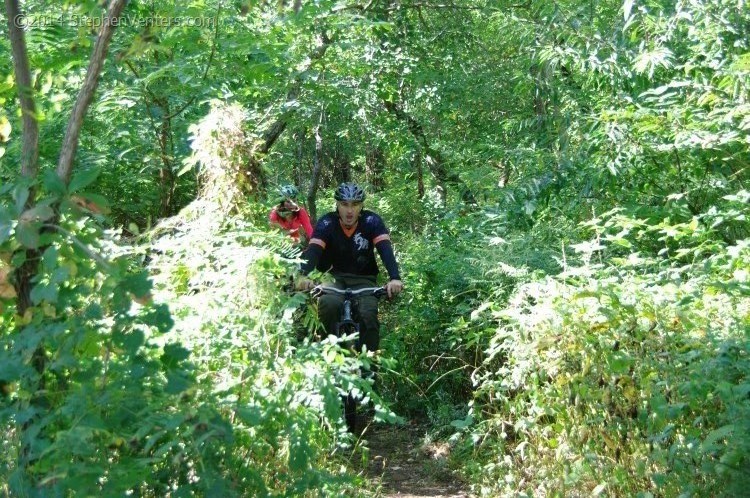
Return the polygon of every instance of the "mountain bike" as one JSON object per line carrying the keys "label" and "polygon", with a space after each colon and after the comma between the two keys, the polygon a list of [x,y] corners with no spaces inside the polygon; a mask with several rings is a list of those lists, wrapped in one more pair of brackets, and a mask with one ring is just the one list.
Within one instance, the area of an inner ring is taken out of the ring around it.
{"label": "mountain bike", "polygon": [[[323,285],[319,285],[310,290],[312,297],[319,297],[323,295],[338,295],[343,297],[343,301],[339,320],[336,325],[335,336],[340,337],[346,337],[356,333],[357,340],[355,344],[348,344],[349,348],[357,350],[361,349],[360,327],[357,304],[357,298],[364,296],[373,296],[379,299],[387,295],[386,287],[369,287],[358,289],[341,289]],[[358,403],[356,398],[351,392],[346,396],[342,396],[346,424],[350,433],[354,433],[356,426],[357,407]]]}

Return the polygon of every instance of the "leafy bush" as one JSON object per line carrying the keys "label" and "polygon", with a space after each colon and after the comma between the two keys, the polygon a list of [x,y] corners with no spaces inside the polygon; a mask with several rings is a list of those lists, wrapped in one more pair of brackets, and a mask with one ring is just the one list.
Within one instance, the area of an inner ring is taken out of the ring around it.
{"label": "leafy bush", "polygon": [[[613,213],[589,224],[599,232],[595,242],[578,246],[589,264],[569,268],[557,278],[548,277],[519,287],[506,307],[489,311],[498,323],[483,367],[477,371],[477,390],[473,410],[478,420],[466,447],[478,458],[482,494],[547,494],[676,495],[681,493],[731,496],[749,485],[745,471],[750,440],[750,415],[747,319],[750,308],[747,268],[750,256],[750,241],[744,240],[732,245],[712,243],[710,256],[705,251],[712,232],[701,220],[679,224],[653,224]],[[654,235],[665,247],[660,256],[648,258],[634,251],[620,258],[605,253]],[[594,253],[605,251],[603,263],[598,263]]]}
{"label": "leafy bush", "polygon": [[[223,496],[296,496],[323,491],[330,494],[354,493],[354,479],[334,456],[352,443],[341,419],[341,392],[360,391],[374,403],[382,418],[394,418],[360,375],[360,365],[373,362],[369,357],[354,358],[333,340],[298,342],[292,329],[293,314],[304,303],[299,295],[287,296],[278,291],[293,263],[280,254],[290,252],[287,240],[236,219],[217,215],[208,202],[199,201],[151,233],[154,241],[146,246],[130,246],[114,233],[105,234],[92,214],[62,193],[58,220],[51,210],[2,208],[2,254],[14,254],[3,260],[3,298],[13,298],[7,268],[19,268],[36,247],[40,263],[31,291],[32,305],[23,316],[14,316],[12,306],[3,307],[0,353],[0,376],[4,390],[0,421],[3,429],[1,467],[4,494],[23,496],[61,495],[71,490],[86,495],[119,496],[128,493],[150,496],[217,493]],[[3,190],[6,197],[19,196],[20,188]],[[153,287],[144,263],[155,279]],[[78,176],[70,185],[83,182]]]}

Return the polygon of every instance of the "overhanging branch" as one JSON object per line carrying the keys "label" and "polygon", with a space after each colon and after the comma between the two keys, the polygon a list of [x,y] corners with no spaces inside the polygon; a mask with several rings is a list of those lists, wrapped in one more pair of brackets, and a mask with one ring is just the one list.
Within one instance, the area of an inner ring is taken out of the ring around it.
{"label": "overhanging branch", "polygon": [[[320,37],[318,46],[311,53],[302,69],[296,74],[291,87],[287,93],[285,102],[290,103],[298,99],[302,86],[304,73],[309,70],[316,61],[322,59],[333,40],[324,32]],[[290,117],[295,113],[293,108],[282,113],[263,135],[261,144],[257,151],[261,154],[266,154],[271,148],[286,128]]]}
{"label": "overhanging branch", "polygon": [[69,120],[62,146],[57,167],[57,174],[65,184],[69,183],[72,172],[73,163],[77,149],[80,132],[86,112],[93,99],[93,97],[115,27],[119,24],[119,18],[128,0],[112,0],[110,4],[96,42],[88,68],[84,83],[80,91]]}

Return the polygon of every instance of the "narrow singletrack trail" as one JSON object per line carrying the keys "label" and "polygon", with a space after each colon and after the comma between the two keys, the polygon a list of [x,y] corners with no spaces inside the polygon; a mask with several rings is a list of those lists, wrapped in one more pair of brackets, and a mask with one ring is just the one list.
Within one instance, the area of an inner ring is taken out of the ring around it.
{"label": "narrow singletrack trail", "polygon": [[386,498],[424,498],[428,497],[453,498],[469,498],[468,487],[452,473],[447,464],[449,449],[446,444],[426,442],[427,426],[411,423],[401,426],[372,424],[365,429],[362,435],[369,450],[369,456],[366,474],[375,484],[380,486],[379,496]]}

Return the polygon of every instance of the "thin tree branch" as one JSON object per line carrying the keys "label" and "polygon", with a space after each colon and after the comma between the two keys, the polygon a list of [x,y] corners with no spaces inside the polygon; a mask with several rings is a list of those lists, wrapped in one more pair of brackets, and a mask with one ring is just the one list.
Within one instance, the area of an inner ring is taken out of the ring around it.
{"label": "thin tree branch", "polygon": [[65,184],[69,183],[72,172],[73,163],[77,149],[80,132],[86,112],[93,99],[94,94],[114,30],[119,23],[119,18],[128,0],[112,0],[110,4],[98,36],[88,68],[84,83],[80,91],[67,126],[57,167],[57,175]]}
{"label": "thin tree branch", "polygon": [[322,125],[323,117],[323,112],[321,112],[321,122],[314,128],[315,144],[315,152],[313,158],[313,164],[314,164],[310,186],[307,198],[308,204],[313,222],[317,222],[316,198],[322,170],[323,156],[323,147],[322,138],[320,132],[320,126]]}
{"label": "thin tree branch", "polygon": [[[437,9],[466,10],[500,12],[504,10],[500,8],[487,5],[481,6],[476,6],[458,5],[450,3],[417,2],[404,4],[397,2],[382,9],[383,12],[392,12],[405,9]],[[365,6],[353,5],[338,7],[333,9],[334,12],[347,10],[368,11],[372,6],[375,0],[370,0]],[[528,8],[531,4],[530,0],[522,4],[513,4],[508,7],[515,8]]]}
{"label": "thin tree branch", "polygon": [[52,224],[44,224],[43,227],[51,229],[67,237],[89,257],[103,268],[107,272],[112,272],[112,267],[108,261],[103,257],[95,252],[87,246],[72,233],[58,225]]}
{"label": "thin tree branch", "polygon": [[[324,32],[320,37],[320,43],[313,51],[308,58],[305,65],[295,76],[292,86],[287,93],[286,100],[287,103],[292,102],[297,99],[301,91],[304,73],[310,69],[315,62],[324,56],[328,48],[334,41]],[[290,115],[294,113],[294,109],[290,109],[280,115],[264,134],[262,142],[258,150],[259,153],[266,154],[270,149],[286,128]]]}

